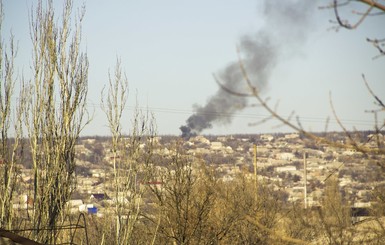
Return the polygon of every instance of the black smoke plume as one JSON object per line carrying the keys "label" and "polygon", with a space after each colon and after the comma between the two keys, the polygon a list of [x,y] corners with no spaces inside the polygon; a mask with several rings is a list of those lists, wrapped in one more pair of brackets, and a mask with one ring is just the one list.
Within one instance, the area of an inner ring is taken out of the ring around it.
{"label": "black smoke plume", "polygon": [[[312,14],[316,8],[315,1],[298,1],[266,0],[262,14],[265,22],[263,27],[256,33],[252,35],[246,35],[241,38],[238,46],[242,59],[243,64],[253,85],[261,91],[265,88],[271,74],[282,56],[292,55],[296,53],[305,41],[310,29]],[[232,115],[236,112],[243,109],[247,106],[247,98],[233,95],[221,89],[219,89],[214,95],[210,97],[205,106],[195,106],[195,112],[186,121],[186,125],[179,127],[182,132],[182,137],[189,138],[198,134],[204,130],[212,127],[212,123],[230,123],[232,119]],[[245,93],[247,88],[237,60],[227,65],[217,76],[221,83],[230,90]]]}

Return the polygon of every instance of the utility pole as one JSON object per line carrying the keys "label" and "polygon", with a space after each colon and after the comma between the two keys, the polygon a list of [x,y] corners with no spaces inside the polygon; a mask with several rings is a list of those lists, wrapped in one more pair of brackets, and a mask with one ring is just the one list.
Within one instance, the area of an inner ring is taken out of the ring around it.
{"label": "utility pole", "polygon": [[307,208],[307,165],[306,156],[306,152],[304,152],[303,155],[304,171],[304,206],[306,210]]}
{"label": "utility pole", "polygon": [[257,177],[257,147],[254,143],[254,149],[253,149],[254,155],[253,162],[254,168],[254,172],[255,190],[256,200],[257,202],[258,194],[258,188],[257,190],[258,185],[257,180],[258,182]]}

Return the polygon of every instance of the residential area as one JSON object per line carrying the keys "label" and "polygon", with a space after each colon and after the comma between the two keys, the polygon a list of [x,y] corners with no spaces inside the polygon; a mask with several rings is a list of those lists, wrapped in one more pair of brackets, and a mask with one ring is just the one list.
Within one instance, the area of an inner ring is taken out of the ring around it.
{"label": "residential area", "polygon": [[[252,179],[257,176],[256,185],[270,185],[273,189],[283,192],[286,203],[295,203],[309,207],[320,205],[326,181],[332,177],[338,178],[340,192],[345,199],[353,207],[369,207],[373,202],[373,192],[385,186],[383,171],[377,162],[385,160],[383,155],[375,156],[366,156],[352,149],[346,149],[333,147],[328,144],[319,144],[315,141],[309,140],[297,133],[277,134],[241,135],[226,136],[200,135],[186,140],[176,136],[158,136],[153,138],[153,163],[159,171],[168,166],[170,157],[175,153],[175,145],[180,145],[185,154],[195,162],[199,162],[216,174],[217,178],[224,182],[231,182],[239,175]],[[82,212],[102,216],[110,212],[117,202],[129,202],[130,198],[127,193],[117,194],[114,188],[114,162],[120,155],[112,153],[110,137],[83,137],[78,142],[76,148],[77,170],[76,168],[77,182],[71,200],[66,204],[72,214]],[[20,196],[14,199],[13,207],[17,210],[27,210],[33,197],[29,195],[33,180],[30,166],[27,162],[23,166],[19,166],[22,183],[20,187]],[[366,142],[368,147],[377,147],[374,137],[384,142],[384,137],[381,133],[374,135],[370,132],[361,132],[362,140]],[[148,184],[161,190],[163,184],[161,180],[154,180],[143,182],[139,174],[134,181],[139,189]],[[345,142],[349,140],[344,133],[328,133],[327,138],[334,141]],[[191,164],[192,171],[198,171],[199,166]],[[138,148],[145,149],[147,143],[142,143]],[[145,205],[146,199],[140,200]]]}

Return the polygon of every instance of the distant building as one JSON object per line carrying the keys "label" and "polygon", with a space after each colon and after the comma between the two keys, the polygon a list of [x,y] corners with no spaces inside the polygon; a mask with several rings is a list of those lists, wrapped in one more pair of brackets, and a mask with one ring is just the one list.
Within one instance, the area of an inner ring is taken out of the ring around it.
{"label": "distant building", "polygon": [[222,150],[223,146],[224,145],[220,142],[211,142],[211,149],[214,150]]}
{"label": "distant building", "polygon": [[105,194],[101,193],[97,193],[95,194],[91,194],[90,197],[90,201],[99,201],[111,199]]}
{"label": "distant building", "polygon": [[291,171],[295,171],[297,170],[296,166],[288,165],[289,166],[276,167],[275,170],[277,172],[282,172]]}
{"label": "distant building", "polygon": [[80,199],[72,199],[68,201],[67,204],[68,206],[72,208],[73,207],[78,207],[83,204],[83,201]]}
{"label": "distant building", "polygon": [[269,134],[264,134],[260,136],[260,139],[266,141],[272,141],[274,138],[275,137]]}
{"label": "distant building", "polygon": [[291,134],[287,134],[285,135],[285,139],[295,139],[299,138],[299,134],[297,133],[293,133]]}
{"label": "distant building", "polygon": [[206,144],[210,144],[210,140],[209,140],[203,136],[197,135],[199,136],[194,137],[193,141],[194,139],[194,141]]}
{"label": "distant building", "polygon": [[288,153],[284,152],[282,153],[278,153],[276,154],[276,158],[280,160],[286,160],[290,161],[295,158],[295,155],[292,153]]}

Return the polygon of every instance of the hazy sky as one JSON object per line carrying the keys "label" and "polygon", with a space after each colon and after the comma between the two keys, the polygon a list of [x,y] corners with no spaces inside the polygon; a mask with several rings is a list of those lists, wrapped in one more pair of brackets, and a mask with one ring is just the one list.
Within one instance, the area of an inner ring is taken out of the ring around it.
{"label": "hazy sky", "polygon": [[[376,108],[361,78],[361,73],[365,74],[370,84],[379,97],[385,100],[385,57],[373,59],[379,52],[364,40],[369,38],[384,38],[385,15],[368,18],[356,31],[340,30],[332,30],[334,17],[332,10],[319,10],[318,6],[325,5],[329,1],[320,1],[309,10],[310,18],[290,26],[280,14],[279,20],[274,22],[274,9],[267,13],[261,1],[242,0],[180,1],[171,0],[157,1],[142,0],[138,1],[93,1],[85,1],[86,11],[83,27],[83,46],[89,57],[89,111],[95,115],[91,124],[85,128],[83,135],[105,135],[109,133],[104,113],[100,109],[101,91],[108,81],[108,69],[113,70],[117,57],[121,58],[123,68],[129,80],[130,96],[123,124],[124,132],[129,133],[132,113],[137,100],[140,107],[154,113],[159,134],[180,134],[179,127],[184,124],[194,111],[194,105],[203,106],[219,90],[212,74],[219,74],[230,64],[237,61],[236,47],[245,35],[252,36],[264,30],[271,34],[274,43],[281,48],[276,49],[277,56],[266,80],[263,96],[269,98],[273,107],[279,100],[278,112],[288,116],[294,109],[306,129],[317,131],[324,130],[326,118],[332,115],[329,103],[329,91],[331,91],[334,105],[340,118],[348,129],[373,129],[373,115],[364,111]],[[11,29],[19,46],[17,61],[19,75],[29,76],[31,60],[31,43],[29,35],[28,12],[35,1],[4,1],[4,25],[2,29],[4,40]],[[248,124],[257,122],[266,117],[268,113],[259,107],[251,107],[235,112],[230,121],[214,123],[212,128],[203,130],[203,134],[222,134],[276,132],[288,131],[285,127],[274,127],[279,124],[275,121],[252,127]],[[341,130],[335,122],[331,120],[328,130]],[[62,1],[56,1],[55,5],[58,10],[62,7]],[[251,97],[246,103],[252,104],[256,101]],[[81,4],[77,1],[74,8],[78,8]],[[296,45],[292,45],[293,40],[297,40]],[[294,11],[288,11],[288,17]],[[291,40],[290,35],[296,38]]]}

